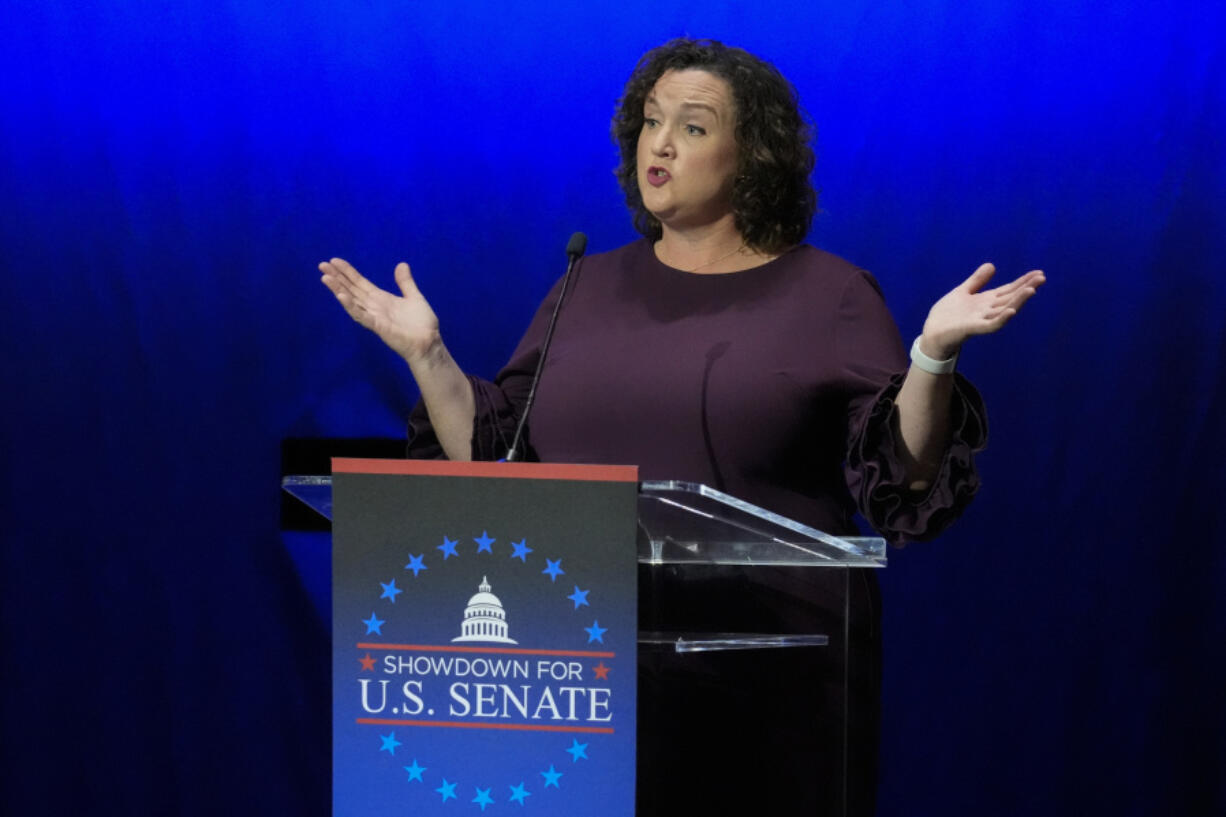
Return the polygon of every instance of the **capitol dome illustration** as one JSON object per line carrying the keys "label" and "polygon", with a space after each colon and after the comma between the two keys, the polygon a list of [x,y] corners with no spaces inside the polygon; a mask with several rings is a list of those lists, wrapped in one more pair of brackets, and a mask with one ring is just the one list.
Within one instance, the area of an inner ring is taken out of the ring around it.
{"label": "capitol dome illustration", "polygon": [[461,636],[452,639],[453,642],[489,642],[511,644],[516,644],[516,641],[508,637],[508,627],[505,610],[499,598],[493,594],[487,577],[483,576],[478,592],[470,598],[464,612]]}

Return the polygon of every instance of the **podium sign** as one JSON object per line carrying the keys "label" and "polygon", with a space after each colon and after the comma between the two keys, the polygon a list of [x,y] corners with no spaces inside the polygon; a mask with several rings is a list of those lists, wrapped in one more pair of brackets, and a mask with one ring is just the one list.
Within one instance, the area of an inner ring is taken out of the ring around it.
{"label": "podium sign", "polygon": [[333,814],[403,813],[425,815],[529,807],[537,815],[625,815],[634,813],[637,607],[636,526],[637,468],[629,467],[335,459],[333,463]]}

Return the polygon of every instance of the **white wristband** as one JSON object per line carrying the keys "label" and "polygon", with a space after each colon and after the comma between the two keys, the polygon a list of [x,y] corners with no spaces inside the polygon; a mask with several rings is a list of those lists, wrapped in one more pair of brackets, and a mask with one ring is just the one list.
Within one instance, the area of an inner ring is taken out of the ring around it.
{"label": "white wristband", "polygon": [[948,374],[954,372],[958,357],[957,351],[951,358],[944,360],[937,360],[930,357],[923,352],[920,346],[920,338],[916,337],[910,352],[910,359],[919,369],[935,375]]}

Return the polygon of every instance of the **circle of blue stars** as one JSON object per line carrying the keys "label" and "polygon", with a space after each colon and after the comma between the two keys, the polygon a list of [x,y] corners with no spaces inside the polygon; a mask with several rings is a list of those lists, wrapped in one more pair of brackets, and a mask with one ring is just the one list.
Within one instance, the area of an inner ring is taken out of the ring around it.
{"label": "circle of blue stars", "polygon": [[[440,776],[441,784],[432,790],[444,802],[468,797],[457,792],[458,783]],[[523,805],[533,793],[523,779],[515,785],[505,785],[509,793],[505,802]],[[484,812],[487,806],[495,805],[494,786],[483,788],[473,785],[474,796],[470,802]],[[547,771],[540,771],[541,790],[560,789],[563,774],[551,763]],[[443,542],[435,547],[444,562],[453,557],[461,558],[459,541],[443,535]],[[409,554],[409,562],[403,566],[416,579],[430,567],[425,563],[429,550],[419,554]],[[429,767],[420,765],[417,758],[413,758],[412,765],[404,766],[408,783],[420,783],[428,788],[424,774]],[[565,597],[573,604],[573,610],[591,606],[588,597],[591,591],[574,584],[572,593]],[[556,584],[559,576],[567,575],[559,559],[544,558],[545,566],[540,575],[549,575],[551,584]],[[571,756],[571,764],[587,760],[589,743],[581,743],[573,737],[571,745],[563,751]],[[534,549],[527,545],[526,538],[510,544],[512,550],[510,557],[526,565]],[[498,541],[483,529],[481,536],[471,539],[476,546],[475,554],[494,554],[493,546]],[[396,577],[387,582],[379,582],[382,591],[379,599],[395,604],[397,596],[406,590],[396,585]],[[581,628],[587,635],[586,644],[603,643],[608,629],[600,626],[596,618],[591,625]],[[402,745],[393,729],[388,735],[379,735],[380,743],[379,752],[387,752],[395,758],[396,749]],[[370,618],[362,620],[366,635],[382,635],[382,626],[387,622],[372,611]]]}

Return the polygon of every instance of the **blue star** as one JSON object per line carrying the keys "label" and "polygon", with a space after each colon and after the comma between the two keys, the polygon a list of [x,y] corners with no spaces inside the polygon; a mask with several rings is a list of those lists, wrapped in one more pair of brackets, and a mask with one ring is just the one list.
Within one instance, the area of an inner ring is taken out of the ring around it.
{"label": "blue star", "polygon": [[387,751],[394,756],[396,747],[402,745],[401,742],[396,740],[394,731],[385,736],[381,735],[379,736],[383,743],[379,751]]}
{"label": "blue star", "polygon": [[444,536],[444,543],[436,548],[443,552],[444,561],[451,556],[458,556],[456,549],[458,541],[449,539],[448,537]]}
{"label": "blue star", "polygon": [[396,595],[404,591],[403,590],[395,587],[395,578],[389,583],[379,583],[383,589],[383,592],[380,598],[389,598],[394,604]]}
{"label": "blue star", "polygon": [[521,806],[524,805],[525,799],[526,797],[532,794],[526,790],[522,781],[519,785],[510,787],[512,794],[508,801],[519,802]]}
{"label": "blue star", "polygon": [[531,547],[526,546],[526,539],[521,539],[521,541],[517,543],[513,542],[512,545],[514,551],[511,558],[519,558],[522,562],[526,563],[526,555],[534,551]]}
{"label": "blue star", "polygon": [[416,759],[413,759],[413,766],[405,766],[404,768],[409,774],[408,782],[416,781],[423,782],[422,774],[426,769],[428,767],[420,767]]}
{"label": "blue star", "polygon": [[552,786],[556,788],[560,788],[558,781],[561,776],[563,776],[563,773],[557,772],[552,763],[548,771],[539,773],[545,778],[545,787]]}
{"label": "blue star", "polygon": [[412,570],[415,578],[421,570],[425,570],[429,568],[424,564],[424,554],[416,556],[410,556],[410,561],[405,567],[406,570]]}
{"label": "blue star", "polygon": [[383,620],[378,620],[373,612],[372,613],[371,618],[363,621],[367,626],[366,634],[368,635],[372,633],[382,635],[381,630],[381,626],[387,621]]}
{"label": "blue star", "polygon": [[590,590],[582,590],[576,585],[574,588],[574,593],[567,597],[574,602],[575,608],[573,609],[577,609],[581,606],[590,606],[587,597]]}
{"label": "blue star", "polygon": [[442,785],[434,790],[442,795],[442,802],[446,802],[448,798],[456,799],[455,790],[456,783],[448,783],[444,777]]}
{"label": "blue star", "polygon": [[586,750],[588,744],[586,743],[582,744],[578,743],[577,739],[573,739],[572,745],[569,749],[565,750],[572,755],[573,762],[577,762],[580,758],[587,759]]}
{"label": "blue star", "polygon": [[472,802],[480,805],[483,812],[486,806],[487,805],[492,805],[494,801],[490,796],[490,788],[483,790],[474,786],[478,796],[472,800]]}
{"label": "blue star", "polygon": [[491,546],[495,539],[489,537],[487,532],[483,530],[482,536],[473,540],[478,544],[477,552],[479,553],[483,552],[492,553],[492,549]]}
{"label": "blue star", "polygon": [[594,620],[593,625],[585,629],[589,636],[588,643],[597,642],[603,643],[603,635],[609,628],[599,628],[598,621]]}
{"label": "blue star", "polygon": [[556,581],[557,576],[565,573],[560,566],[561,559],[555,561],[546,559],[547,567],[541,572],[551,575],[551,581]]}

